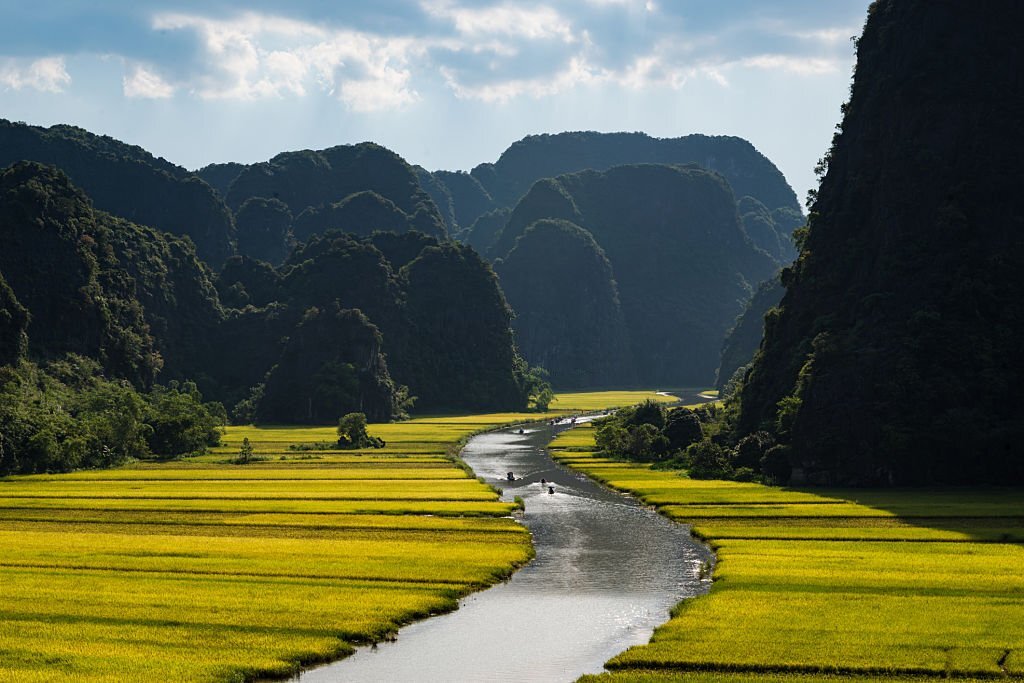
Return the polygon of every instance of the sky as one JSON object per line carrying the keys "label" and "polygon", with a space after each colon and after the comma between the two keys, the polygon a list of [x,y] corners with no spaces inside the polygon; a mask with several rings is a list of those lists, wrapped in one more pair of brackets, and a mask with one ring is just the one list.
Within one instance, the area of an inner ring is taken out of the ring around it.
{"label": "sky", "polygon": [[869,0],[537,0],[293,0],[284,3],[261,0],[0,0],[0,117],[40,125],[69,123],[137,145],[192,170],[213,162],[266,160],[281,151],[374,141],[431,170],[468,170],[480,162],[495,161],[505,148],[525,135],[573,130],[642,131],[660,138],[694,133],[740,136],[749,140],[781,169],[801,199],[816,183],[812,168],[827,148],[848,92],[855,54],[851,38],[861,32]]}

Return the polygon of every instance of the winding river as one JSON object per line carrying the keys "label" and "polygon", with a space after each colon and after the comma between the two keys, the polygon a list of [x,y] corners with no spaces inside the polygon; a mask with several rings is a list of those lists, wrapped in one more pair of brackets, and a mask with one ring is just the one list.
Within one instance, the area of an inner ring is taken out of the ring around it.
{"label": "winding river", "polygon": [[[655,626],[667,621],[671,607],[684,598],[706,593],[710,582],[700,578],[700,565],[712,559],[708,550],[690,537],[686,527],[666,520],[628,496],[606,488],[553,462],[545,448],[556,433],[569,427],[561,424],[493,432],[472,438],[461,455],[478,475],[502,489],[506,501],[520,495],[525,500],[524,524],[531,530],[537,557],[507,582],[464,598],[457,611],[402,627],[396,641],[359,649],[352,657],[303,672],[294,681],[313,683],[344,681],[375,682],[470,681],[572,681],[582,674],[602,672],[604,662],[630,646],[647,642]],[[555,483],[552,495],[541,479]],[[517,476],[514,482],[505,481],[509,470]]]}

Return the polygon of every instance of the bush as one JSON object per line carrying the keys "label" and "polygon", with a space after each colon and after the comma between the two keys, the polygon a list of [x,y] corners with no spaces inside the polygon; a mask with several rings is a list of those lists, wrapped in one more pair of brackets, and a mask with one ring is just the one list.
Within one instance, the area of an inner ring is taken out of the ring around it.
{"label": "bush", "polygon": [[613,455],[617,455],[631,460],[645,462],[664,460],[669,452],[669,441],[655,425],[649,423],[622,425],[617,415],[600,421],[594,438],[599,449]]}
{"label": "bush", "polygon": [[768,449],[760,461],[761,471],[770,482],[778,484],[784,484],[788,482],[792,474],[792,466],[790,457],[791,453],[791,448],[787,445],[777,445]]}
{"label": "bush", "polygon": [[366,414],[356,412],[347,414],[338,420],[338,447],[345,449],[372,448],[384,448],[385,442],[381,439],[369,435],[366,428],[367,422]]}
{"label": "bush", "polygon": [[25,360],[14,367],[0,367],[0,475],[45,472],[64,472],[80,468],[108,467],[156,453],[162,456],[173,456],[200,451],[219,442],[219,427],[224,421],[223,408],[218,404],[203,404],[195,385],[156,387],[148,394],[140,393],[125,381],[105,379],[98,364],[83,357],[71,355],[42,369]]}
{"label": "bush", "polygon": [[685,407],[679,407],[669,411],[667,416],[664,433],[669,442],[669,450],[674,451],[680,451],[703,438],[703,432],[699,418],[695,412]]}
{"label": "bush", "polygon": [[776,444],[774,436],[766,431],[759,431],[739,439],[735,449],[735,461],[737,466],[753,468],[759,465],[767,450]]}
{"label": "bush", "polygon": [[755,482],[759,478],[755,470],[749,467],[739,467],[734,471],[732,478],[734,481],[743,482]]}
{"label": "bush", "polygon": [[220,428],[226,421],[222,408],[217,404],[204,404],[195,384],[189,381],[181,385],[172,381],[168,387],[155,387],[150,397],[146,420],[152,430],[148,440],[150,450],[160,457],[173,458],[203,452],[210,446],[217,446],[220,442]]}
{"label": "bush", "polygon": [[734,473],[728,450],[708,439],[704,439],[686,448],[685,459],[690,477],[694,479],[729,479],[733,477]]}

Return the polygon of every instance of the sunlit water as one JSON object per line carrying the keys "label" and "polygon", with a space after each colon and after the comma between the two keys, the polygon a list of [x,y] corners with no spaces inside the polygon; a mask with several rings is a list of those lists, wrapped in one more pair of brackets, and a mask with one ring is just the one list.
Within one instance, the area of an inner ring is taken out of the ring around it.
{"label": "sunlit water", "polygon": [[[478,474],[502,489],[505,500],[521,495],[527,508],[522,520],[532,532],[537,557],[506,583],[466,597],[457,611],[403,627],[396,641],[362,649],[347,659],[304,672],[294,680],[306,683],[333,681],[572,681],[581,674],[601,672],[605,661],[632,645],[647,642],[654,628],[668,619],[670,608],[682,599],[704,593],[710,584],[700,577],[700,566],[712,558],[707,549],[692,540],[686,529],[637,504],[632,498],[609,490],[554,463],[544,448],[559,427],[543,426],[484,434],[471,440],[461,455]],[[556,486],[553,495],[540,482],[542,478]],[[517,477],[513,483],[505,480],[509,470]]]}

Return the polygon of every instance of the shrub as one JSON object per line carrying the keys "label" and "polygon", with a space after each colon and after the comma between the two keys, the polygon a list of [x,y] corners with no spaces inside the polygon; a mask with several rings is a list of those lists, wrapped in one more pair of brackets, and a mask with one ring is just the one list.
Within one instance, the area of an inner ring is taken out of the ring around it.
{"label": "shrub", "polygon": [[730,479],[734,474],[728,450],[708,439],[704,439],[687,447],[685,457],[690,477],[694,479]]}
{"label": "shrub", "polygon": [[664,434],[669,442],[669,449],[674,452],[683,450],[692,444],[702,439],[703,433],[700,420],[695,412],[685,407],[671,409],[668,413],[664,430]]}
{"label": "shrub", "polygon": [[780,484],[784,484],[789,481],[792,474],[792,466],[790,458],[791,450],[790,446],[786,445],[777,445],[768,449],[760,461],[761,471],[770,482]]}
{"label": "shrub", "polygon": [[338,447],[345,449],[372,448],[382,448],[385,444],[384,440],[369,435],[366,428],[367,420],[365,413],[354,412],[347,414],[338,420]]}
{"label": "shrub", "polygon": [[759,465],[767,450],[776,444],[774,436],[766,431],[759,431],[739,439],[735,449],[735,463],[741,467],[753,468]]}

